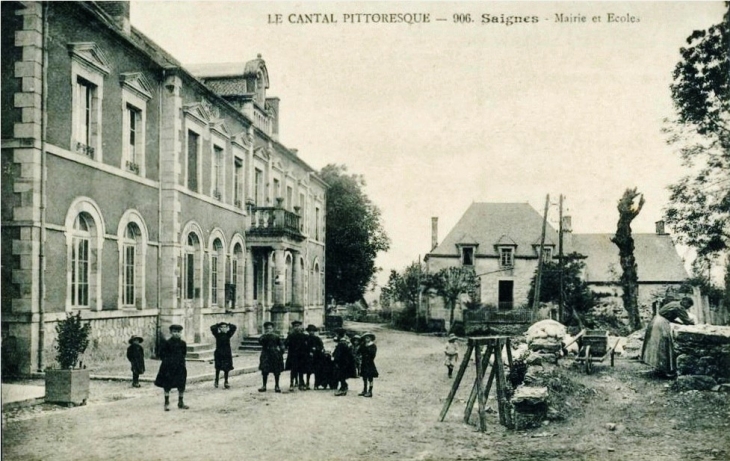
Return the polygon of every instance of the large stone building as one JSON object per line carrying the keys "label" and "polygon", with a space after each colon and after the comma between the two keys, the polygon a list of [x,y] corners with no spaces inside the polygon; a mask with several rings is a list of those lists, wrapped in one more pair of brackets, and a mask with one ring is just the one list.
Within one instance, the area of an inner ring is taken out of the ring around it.
{"label": "large stone building", "polygon": [[[437,222],[434,217],[432,248],[425,258],[428,271],[434,273],[445,267],[458,266],[472,266],[480,278],[481,302],[503,311],[519,309],[527,305],[531,281],[539,264],[539,250],[542,238],[543,217],[527,203],[473,203],[440,244],[437,235]],[[665,232],[663,222],[657,222],[656,233],[637,233],[633,235],[635,242],[635,255],[638,267],[639,289],[639,302],[650,309],[651,301],[664,295],[668,289],[682,286],[688,275],[669,235]],[[594,292],[609,295],[620,302],[621,289],[619,279],[621,272],[617,247],[610,240],[613,234],[572,234],[570,218],[565,217],[563,233],[563,250],[566,255],[575,251],[585,257],[584,279]],[[546,222],[544,244],[544,259],[556,261],[558,256],[559,233]],[[429,300],[431,317],[449,319],[439,299]],[[455,318],[461,319],[460,307]]]}
{"label": "large stone building", "polygon": [[325,194],[327,186],[295,151],[278,141],[279,99],[266,96],[270,76],[261,56],[233,69],[188,69],[129,24],[129,2],[2,2],[2,337],[12,339],[14,368],[25,374],[52,364],[56,321],[77,310],[92,323],[91,354],[101,357],[122,349],[131,334],[142,334],[149,349],[170,323],[181,323],[188,343],[210,341],[208,325],[225,320],[237,324],[241,335],[255,334],[265,320],[273,319],[281,326],[293,318],[320,325],[324,315]]}

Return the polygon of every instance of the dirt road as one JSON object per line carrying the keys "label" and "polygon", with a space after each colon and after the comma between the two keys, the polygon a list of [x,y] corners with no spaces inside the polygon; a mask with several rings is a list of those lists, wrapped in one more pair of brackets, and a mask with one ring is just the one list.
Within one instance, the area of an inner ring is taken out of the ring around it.
{"label": "dirt road", "polygon": [[577,369],[565,368],[558,370],[584,388],[568,405],[570,416],[564,421],[552,422],[536,430],[515,433],[499,426],[496,414],[490,413],[486,434],[461,421],[469,384],[474,378],[471,368],[444,423],[436,421],[451,386],[443,362],[443,339],[385,330],[377,331],[378,354],[376,361],[381,376],[375,381],[374,398],[359,397],[361,382],[352,378],[348,396],[334,397],[332,391],[288,391],[288,375],[283,376],[284,393],[258,393],[259,374],[233,377],[231,390],[214,389],[211,382],[190,385],[185,399],[192,409],[163,412],[161,391],[150,386],[139,393],[125,393],[120,400],[5,420],[2,434],[3,460],[158,460],[201,460],[224,459],[267,460],[454,460],[479,459],[544,460],[599,460],[728,459],[730,455],[730,396],[711,392],[667,393],[667,383],[646,378],[643,365],[619,359],[615,368],[600,364],[594,375],[586,376]]}

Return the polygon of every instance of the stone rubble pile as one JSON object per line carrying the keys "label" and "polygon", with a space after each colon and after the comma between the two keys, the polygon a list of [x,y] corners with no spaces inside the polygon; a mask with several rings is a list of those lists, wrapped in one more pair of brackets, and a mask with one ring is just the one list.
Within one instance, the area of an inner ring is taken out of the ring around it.
{"label": "stone rubble pile", "polygon": [[512,404],[514,428],[517,430],[539,427],[546,416],[548,412],[548,387],[535,387],[519,386],[515,391],[510,402]]}
{"label": "stone rubble pile", "polygon": [[566,327],[560,323],[551,319],[547,319],[535,323],[527,330],[526,335],[528,347],[531,352],[526,361],[530,365],[539,365],[543,363],[549,363],[556,364],[561,355],[562,345],[562,341],[566,334]]}

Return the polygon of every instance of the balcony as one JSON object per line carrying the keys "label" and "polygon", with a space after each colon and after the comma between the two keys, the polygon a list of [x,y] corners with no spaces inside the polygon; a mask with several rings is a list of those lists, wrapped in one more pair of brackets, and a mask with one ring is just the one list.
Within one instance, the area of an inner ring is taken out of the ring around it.
{"label": "balcony", "polygon": [[279,207],[253,207],[251,217],[251,226],[247,234],[251,236],[272,237],[276,237],[289,236],[299,241],[304,239],[300,229],[300,216],[295,213]]}

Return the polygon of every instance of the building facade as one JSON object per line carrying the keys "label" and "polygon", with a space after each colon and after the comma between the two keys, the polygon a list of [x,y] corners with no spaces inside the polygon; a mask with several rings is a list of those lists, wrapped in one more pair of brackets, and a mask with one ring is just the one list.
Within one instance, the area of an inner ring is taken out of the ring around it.
{"label": "building facade", "polygon": [[[445,267],[472,266],[480,279],[481,303],[503,311],[527,308],[530,285],[538,267],[541,241],[544,261],[557,261],[559,249],[559,233],[549,223],[545,223],[544,243],[542,234],[543,217],[527,203],[473,203],[441,243],[438,243],[436,217],[432,225],[432,250],[424,257],[429,273],[435,273]],[[670,237],[665,231],[663,222],[657,222],[656,234],[634,234],[639,281],[639,303],[644,306],[643,312],[651,314],[651,302],[664,295],[668,289],[680,287],[689,277]],[[563,228],[563,254],[575,252],[585,256],[583,277],[594,292],[609,295],[620,303],[621,296],[620,279],[621,272],[618,249],[611,241],[612,234],[572,234],[570,217],[565,217]],[[449,318],[440,299],[428,299],[430,315],[434,318]],[[461,306],[456,306],[455,319],[461,319]]]}
{"label": "building facade", "polygon": [[129,2],[2,2],[2,337],[13,338],[15,369],[25,374],[52,364],[56,321],[77,310],[92,323],[91,354],[104,358],[123,346],[131,334],[142,334],[147,348],[154,348],[157,336],[173,323],[182,324],[189,344],[210,341],[208,325],[224,320],[238,324],[241,336],[257,333],[265,320],[275,320],[280,327],[293,318],[320,325],[324,315],[324,218],[326,185],[309,165],[278,140],[278,98],[267,97],[268,69],[260,55],[224,77],[194,74],[129,24]]}

